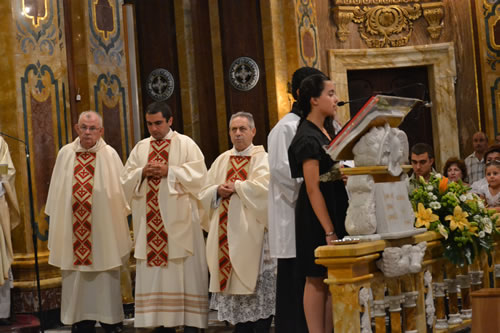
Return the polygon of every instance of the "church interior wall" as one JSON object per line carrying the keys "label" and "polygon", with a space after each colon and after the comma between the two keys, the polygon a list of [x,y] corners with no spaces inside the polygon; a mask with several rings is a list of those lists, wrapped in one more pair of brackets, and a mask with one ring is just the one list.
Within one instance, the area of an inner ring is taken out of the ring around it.
{"label": "church interior wall", "polygon": [[[426,18],[422,15],[414,21],[408,20],[412,31],[406,46],[430,45],[450,42],[454,45],[456,64],[456,81],[455,85],[456,97],[456,112],[458,123],[458,138],[454,137],[448,140],[459,140],[460,152],[463,158],[472,152],[472,135],[479,130],[485,130],[483,123],[481,126],[481,119],[488,111],[484,109],[480,111],[479,107],[482,96],[478,90],[476,61],[474,51],[474,41],[472,13],[471,5],[481,9],[482,1],[468,1],[445,0],[441,1],[429,1],[425,3],[435,3],[438,8],[442,8],[443,14],[441,24],[442,29],[438,38],[432,38],[427,30],[429,24]],[[368,49],[367,45],[358,32],[359,25],[351,21],[347,24],[348,36],[345,42],[341,42],[337,35],[338,28],[335,22],[334,9],[346,3],[353,4],[357,1],[329,1],[315,0],[317,10],[318,30],[322,70],[328,70],[326,53],[331,49]],[[409,8],[415,5],[424,5],[422,0],[404,2],[396,1],[391,5],[401,8]],[[374,5],[378,1],[368,1]]]}
{"label": "church interior wall", "polygon": [[[147,135],[147,130],[134,134],[127,68],[127,55],[122,4],[135,5],[136,31],[137,51],[139,97],[142,108],[154,100],[147,95],[145,82],[153,69],[167,67],[172,74],[177,88],[168,102],[174,111],[174,129],[194,137],[206,156],[208,166],[218,154],[229,147],[228,122],[231,113],[243,110],[255,113],[257,122],[257,144],[264,144],[268,133],[275,123],[289,111],[291,104],[289,85],[293,72],[300,66],[313,66],[330,74],[329,55],[332,50],[363,50],[369,48],[359,35],[358,25],[352,22],[347,24],[349,35],[344,43],[338,39],[333,9],[337,4],[347,0],[277,0],[243,1],[237,4],[232,0],[157,0],[146,5],[144,0],[108,0],[108,7],[97,9],[93,0],[9,0],[0,2],[0,52],[3,64],[0,68],[0,130],[27,141],[30,149],[33,178],[36,230],[44,293],[49,308],[58,307],[59,272],[48,265],[47,234],[48,222],[43,212],[47,189],[56,155],[59,149],[75,137],[73,125],[81,111],[93,109],[104,114],[105,137],[125,161],[139,134]],[[455,64],[454,103],[448,103],[456,117],[456,134],[447,138],[443,132],[443,140],[457,141],[462,157],[471,152],[471,135],[479,129],[487,131],[491,139],[499,130],[500,122],[497,112],[500,101],[499,61],[500,57],[498,12],[500,5],[493,0],[444,0],[425,2],[437,4],[443,11],[440,34],[434,39],[429,36],[427,19],[423,17],[414,20],[408,46],[418,47],[453,44]],[[13,232],[16,259],[14,266],[19,310],[33,310],[32,292],[34,275],[27,175],[23,143],[8,141],[17,171],[16,186],[24,223]],[[240,56],[250,56],[260,67],[260,77],[256,87],[247,91],[236,90],[228,81],[230,64]],[[37,10],[24,8],[28,3]]]}

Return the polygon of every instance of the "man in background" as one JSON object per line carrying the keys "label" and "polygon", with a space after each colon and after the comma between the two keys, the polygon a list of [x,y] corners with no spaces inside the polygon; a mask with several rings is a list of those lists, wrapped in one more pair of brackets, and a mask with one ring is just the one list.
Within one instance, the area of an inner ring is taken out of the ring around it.
{"label": "man in background", "polygon": [[468,183],[471,184],[485,177],[484,169],[485,165],[484,156],[485,153],[488,148],[488,138],[484,132],[476,132],[473,136],[472,140],[474,152],[466,157],[464,161],[466,165],[468,177]]}

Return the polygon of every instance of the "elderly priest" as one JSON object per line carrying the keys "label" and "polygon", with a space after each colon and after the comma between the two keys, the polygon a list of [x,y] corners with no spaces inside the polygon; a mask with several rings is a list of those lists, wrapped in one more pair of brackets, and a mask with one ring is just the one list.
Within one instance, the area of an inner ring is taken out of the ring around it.
{"label": "elderly priest", "polygon": [[61,320],[64,324],[72,324],[72,332],[95,332],[95,321],[99,321],[106,332],[121,332],[120,326],[124,317],[120,285],[120,266],[128,260],[131,244],[127,220],[129,210],[119,179],[123,165],[116,151],[101,138],[104,131],[101,116],[94,111],[87,111],[80,114],[78,123],[75,127],[79,137],[71,143],[66,145],[59,151],[51,180],[45,212],[50,218],[48,247],[50,251],[49,263],[60,268],[62,277]]}
{"label": "elderly priest", "polygon": [[210,273],[211,308],[218,310],[218,319],[228,321],[236,326],[234,332],[254,332],[263,333],[268,332],[275,310],[276,260],[270,257],[267,227],[267,201],[269,178],[269,170],[267,154],[262,146],[254,146],[252,142],[256,132],[253,116],[246,112],[239,112],[232,115],[229,125],[230,137],[234,147],[220,155],[213,163],[208,173],[208,184],[202,196],[203,207],[209,212],[210,226],[207,241],[207,256]]}

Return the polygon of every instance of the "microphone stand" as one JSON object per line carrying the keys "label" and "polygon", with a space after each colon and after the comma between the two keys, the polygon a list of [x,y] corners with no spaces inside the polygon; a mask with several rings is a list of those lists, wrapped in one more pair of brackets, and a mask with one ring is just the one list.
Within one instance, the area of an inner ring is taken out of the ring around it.
{"label": "microphone stand", "polygon": [[28,186],[29,193],[30,215],[32,231],[32,239],[34,251],[35,265],[36,281],[37,285],[38,303],[38,314],[40,322],[40,328],[42,333],[44,333],[44,329],[42,317],[42,301],[41,296],[40,277],[38,257],[38,252],[37,239],[35,230],[36,226],[35,222],[33,197],[32,186],[32,181],[30,160],[29,145],[24,141],[15,137],[2,132],[0,132],[0,135],[10,138],[19,142],[23,143],[25,147],[26,161],[27,166]]}

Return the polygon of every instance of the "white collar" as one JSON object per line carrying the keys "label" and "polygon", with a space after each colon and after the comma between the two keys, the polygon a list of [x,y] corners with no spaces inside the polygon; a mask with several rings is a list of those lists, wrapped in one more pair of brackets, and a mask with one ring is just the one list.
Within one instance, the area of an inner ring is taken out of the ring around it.
{"label": "white collar", "polygon": [[247,148],[242,151],[238,151],[233,147],[232,155],[239,156],[249,156],[251,151],[254,147],[253,143],[252,145],[251,143]]}

